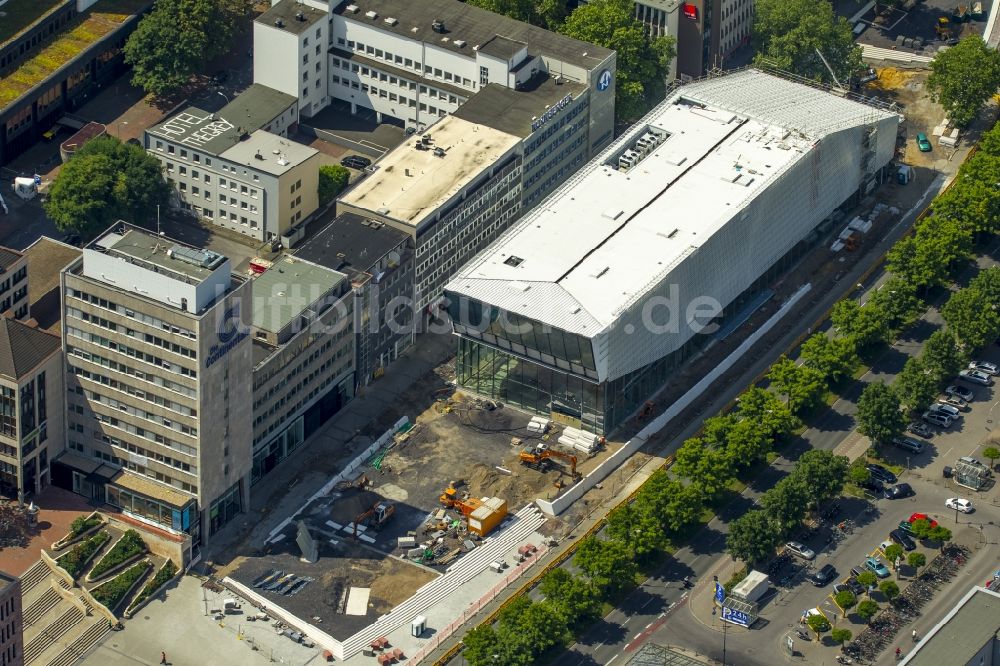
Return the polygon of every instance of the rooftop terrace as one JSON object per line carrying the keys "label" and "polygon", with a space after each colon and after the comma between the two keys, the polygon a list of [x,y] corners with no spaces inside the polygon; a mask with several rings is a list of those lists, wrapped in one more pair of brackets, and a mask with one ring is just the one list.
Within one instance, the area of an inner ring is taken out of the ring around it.
{"label": "rooftop terrace", "polygon": [[[5,107],[35,86],[39,84],[94,43],[115,30],[131,17],[141,12],[150,4],[152,0],[99,0],[92,8],[84,12],[57,38],[20,67],[5,77],[0,78],[0,108]],[[6,25],[5,18],[0,25]],[[5,11],[9,4],[1,11]]]}

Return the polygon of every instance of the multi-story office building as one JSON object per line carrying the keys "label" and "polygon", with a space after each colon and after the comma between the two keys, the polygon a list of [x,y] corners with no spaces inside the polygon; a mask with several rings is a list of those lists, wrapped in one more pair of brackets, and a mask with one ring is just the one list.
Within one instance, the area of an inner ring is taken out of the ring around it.
{"label": "multi-story office building", "polygon": [[[533,101],[531,91],[549,78],[583,86],[573,97],[582,101],[587,156],[608,143],[613,134],[616,60],[614,51],[556,34],[455,0],[424,0],[418,4],[405,0],[338,0],[328,3],[313,0],[301,5],[282,0],[255,22],[255,81],[291,93],[293,81],[304,117],[314,114],[336,99],[349,103],[353,113],[359,107],[373,110],[380,121],[392,118],[410,128],[423,129],[440,117],[454,112],[484,89],[494,85],[526,93],[516,98],[540,121],[557,105]],[[316,39],[329,39],[329,60],[325,64],[317,62]],[[329,80],[327,86],[317,77],[328,67]],[[328,22],[320,15],[330,9]]]}
{"label": "multi-story office building", "polygon": [[[195,544],[209,538],[247,506],[253,443],[253,357],[250,285],[231,271],[230,259],[215,253],[190,247],[120,222],[84,248],[82,256],[62,271],[63,320],[62,337],[66,358],[67,411],[67,451],[53,466],[53,481],[78,493],[108,503],[159,526],[190,534]],[[93,462],[104,463],[95,471]]]}
{"label": "multi-story office building", "polygon": [[354,296],[353,312],[356,385],[363,386],[381,375],[385,369],[414,340],[413,295],[414,255],[411,235],[383,222],[346,212],[334,217],[331,211],[331,218],[295,250],[295,256],[348,275]]}
{"label": "multi-story office building", "polygon": [[179,204],[206,221],[262,241],[281,240],[285,246],[293,244],[303,233],[305,222],[318,206],[319,151],[286,138],[289,128],[299,121],[296,98],[262,85],[254,85],[215,114],[192,107],[147,130],[144,136],[146,149],[164,164],[165,176],[176,189]]}
{"label": "multi-story office building", "polygon": [[711,338],[702,328],[734,315],[799,257],[811,232],[837,207],[872,189],[894,153],[899,116],[893,112],[752,69],[682,86],[592,162],[460,271],[444,290],[459,341],[457,382],[465,389],[603,434],[613,431],[652,395],[700,345]]}
{"label": "multi-story office building", "polygon": [[250,481],[255,483],[290,455],[314,432],[354,396],[354,296],[349,276],[291,255],[283,255],[267,270],[252,280],[253,310],[253,389],[253,464]]}
{"label": "multi-story office building", "polygon": [[396,147],[377,162],[376,169],[347,192],[338,202],[338,210],[385,223],[409,235],[415,252],[415,274],[413,278],[417,309],[422,310],[440,297],[444,285],[461,265],[498,236],[521,212],[521,163],[518,138],[483,125],[476,125],[453,116],[441,119],[413,142]]}
{"label": "multi-story office building", "polygon": [[23,499],[26,495],[38,493],[50,484],[50,460],[63,450],[63,371],[59,337],[5,316],[0,318],[0,491],[6,497]]}
{"label": "multi-story office building", "polygon": [[0,666],[23,666],[23,627],[22,612],[21,583],[19,578],[0,572]]}
{"label": "multi-story office building", "polygon": [[0,20],[0,165],[6,164],[33,144],[65,114],[85,102],[94,90],[118,77],[126,69],[121,48],[143,14],[153,4],[152,0],[59,0],[55,2],[21,3],[18,12],[9,11]]}
{"label": "multi-story office building", "polygon": [[28,319],[30,312],[28,294],[28,259],[21,253],[8,248],[0,247],[0,313],[6,313],[16,319]]}

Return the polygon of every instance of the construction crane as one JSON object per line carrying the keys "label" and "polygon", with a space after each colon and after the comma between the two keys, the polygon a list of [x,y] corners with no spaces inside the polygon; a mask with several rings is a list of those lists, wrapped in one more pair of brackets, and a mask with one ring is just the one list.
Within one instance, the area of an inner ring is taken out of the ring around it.
{"label": "construction crane", "polygon": [[577,456],[553,449],[542,449],[535,447],[526,447],[519,453],[519,459],[522,464],[535,469],[541,469],[546,463],[546,461],[556,458],[563,460],[569,464],[570,470],[570,475],[575,478],[579,476],[576,469],[577,461]]}
{"label": "construction crane", "polygon": [[820,50],[816,47],[815,51],[832,77],[836,85],[833,91],[842,96],[846,94],[847,90],[842,86],[832,68]]}
{"label": "construction crane", "polygon": [[378,502],[369,509],[355,518],[353,522],[353,538],[357,539],[359,525],[373,525],[378,527],[386,523],[394,514],[394,505],[383,502]]}

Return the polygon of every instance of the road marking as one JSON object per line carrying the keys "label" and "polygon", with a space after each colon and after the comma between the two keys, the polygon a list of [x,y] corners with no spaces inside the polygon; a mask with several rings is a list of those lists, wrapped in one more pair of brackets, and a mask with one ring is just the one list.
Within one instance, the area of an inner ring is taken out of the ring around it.
{"label": "road marking", "polygon": [[652,621],[646,625],[645,629],[649,629],[650,625],[651,627],[653,623]]}
{"label": "road marking", "polygon": [[[663,618],[666,614],[665,612],[661,612],[658,617],[658,619]],[[671,604],[671,609],[673,606],[673,604]]]}
{"label": "road marking", "polygon": [[606,666],[609,666],[619,655],[615,654],[607,663],[606,661]]}

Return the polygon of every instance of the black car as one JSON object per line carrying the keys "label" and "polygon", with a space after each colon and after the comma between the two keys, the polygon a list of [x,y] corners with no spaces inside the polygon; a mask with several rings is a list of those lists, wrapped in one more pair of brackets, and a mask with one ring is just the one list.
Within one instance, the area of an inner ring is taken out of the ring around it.
{"label": "black car", "polygon": [[365,169],[371,165],[371,159],[357,155],[351,155],[342,159],[340,163],[342,166],[359,170]]}
{"label": "black car", "polygon": [[884,499],[899,499],[912,496],[915,494],[911,486],[907,483],[902,483],[885,488],[883,492]]}
{"label": "black car", "polygon": [[860,596],[866,592],[865,586],[859,583],[855,575],[851,575],[846,581],[845,584],[855,596]]}
{"label": "black car", "polygon": [[871,463],[866,465],[866,466],[872,477],[881,481],[884,483],[893,484],[897,483],[897,477],[888,469],[880,465],[873,463]]}
{"label": "black car", "polygon": [[903,547],[904,551],[910,551],[915,550],[916,545],[912,538],[904,531],[900,529],[892,530],[889,535],[891,540],[895,543]]}
{"label": "black car", "polygon": [[877,495],[882,495],[885,491],[885,487],[882,481],[873,475],[865,481],[858,484],[860,488],[867,490]]}
{"label": "black car", "polygon": [[812,574],[808,579],[814,586],[823,587],[836,578],[837,572],[835,568],[830,564],[826,564],[820,569]]}

